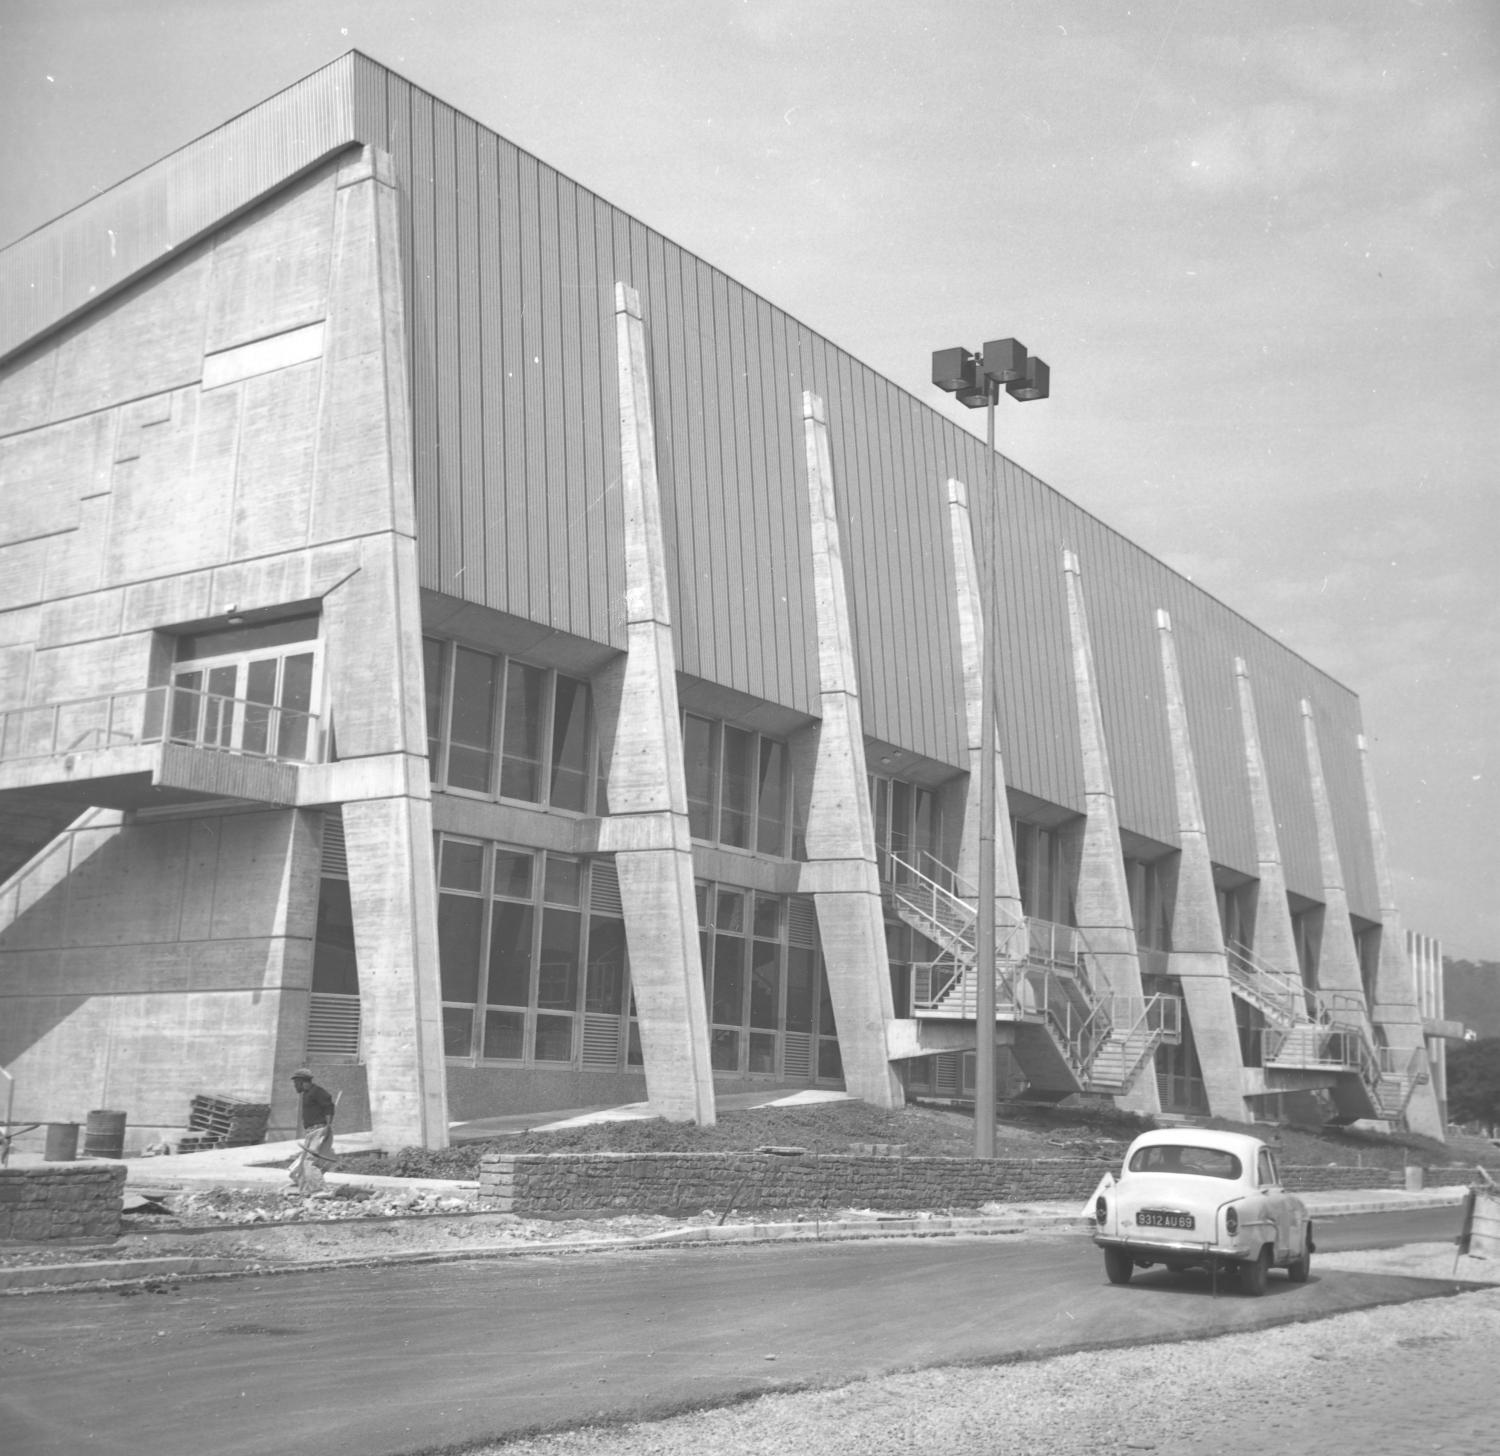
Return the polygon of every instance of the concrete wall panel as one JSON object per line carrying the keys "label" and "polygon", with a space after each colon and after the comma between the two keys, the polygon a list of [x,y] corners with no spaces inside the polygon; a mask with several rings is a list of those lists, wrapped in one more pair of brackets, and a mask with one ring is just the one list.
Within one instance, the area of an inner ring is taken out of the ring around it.
{"label": "concrete wall panel", "polygon": [[214,239],[204,350],[210,353],[273,335],[322,318],[327,312],[334,174],[326,168],[305,181],[275,195]]}
{"label": "concrete wall panel", "polygon": [[57,344],[58,360],[49,417],[59,420],[194,383],[201,375],[210,270],[209,249],[200,246],[88,315],[61,336]]}
{"label": "concrete wall panel", "polygon": [[80,502],[89,495],[108,490],[113,442],[113,421],[106,412],[29,430],[0,439],[0,480],[3,484],[5,508],[0,514],[0,546],[77,529],[80,523]]}
{"label": "concrete wall panel", "polygon": [[322,363],[315,361],[245,381],[242,396],[242,418],[228,552],[233,559],[295,550],[307,545],[313,496],[313,476]]}

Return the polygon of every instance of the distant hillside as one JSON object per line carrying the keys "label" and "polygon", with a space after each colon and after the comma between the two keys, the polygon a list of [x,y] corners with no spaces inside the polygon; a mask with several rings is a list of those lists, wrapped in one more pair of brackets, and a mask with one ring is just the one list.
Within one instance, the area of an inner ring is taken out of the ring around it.
{"label": "distant hillside", "polygon": [[1488,961],[1474,962],[1444,958],[1444,1004],[1446,1018],[1463,1022],[1482,1038],[1500,1037],[1500,962]]}

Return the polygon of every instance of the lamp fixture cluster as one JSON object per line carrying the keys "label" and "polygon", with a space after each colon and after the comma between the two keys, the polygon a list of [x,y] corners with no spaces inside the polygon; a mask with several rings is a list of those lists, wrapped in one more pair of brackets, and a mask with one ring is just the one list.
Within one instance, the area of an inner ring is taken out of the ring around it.
{"label": "lamp fixture cluster", "polygon": [[1012,398],[1022,402],[1048,398],[1051,372],[1044,361],[1028,354],[1024,345],[1014,338],[986,342],[977,355],[959,347],[935,351],[932,356],[932,383],[955,396],[967,407],[976,408],[997,403],[1001,385]]}

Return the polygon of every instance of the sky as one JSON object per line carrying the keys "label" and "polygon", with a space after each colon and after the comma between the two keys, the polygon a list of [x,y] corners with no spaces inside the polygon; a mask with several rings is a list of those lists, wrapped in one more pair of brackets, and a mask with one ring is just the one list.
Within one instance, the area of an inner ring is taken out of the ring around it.
{"label": "sky", "polygon": [[1500,791],[1493,748],[1500,731],[1500,481],[1500,5],[1480,0],[575,0],[0,0],[0,247],[354,47],[388,65],[740,280],[924,400],[982,434],[983,420],[930,387],[931,350],[1015,335],[1052,366],[1052,399],[997,418],[1000,450],[1359,693],[1398,904],[1406,926],[1442,940],[1450,956],[1500,960]]}

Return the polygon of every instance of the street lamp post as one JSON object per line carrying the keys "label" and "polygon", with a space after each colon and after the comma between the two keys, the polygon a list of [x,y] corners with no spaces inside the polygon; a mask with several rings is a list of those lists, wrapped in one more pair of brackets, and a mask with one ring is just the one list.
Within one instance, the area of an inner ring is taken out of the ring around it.
{"label": "street lamp post", "polygon": [[[993,1159],[995,1152],[996,896],[995,824],[997,790],[995,770],[995,619],[992,563],[984,561],[979,574],[982,619],[979,839],[976,938],[975,1156]],[[986,485],[991,521],[998,523],[998,501],[995,474],[995,408],[1002,385],[1012,398],[1024,402],[1049,397],[1050,371],[1043,360],[1029,356],[1019,340],[1007,339],[986,342],[977,355],[959,347],[938,351],[932,355],[932,381],[970,408],[986,408]]]}

